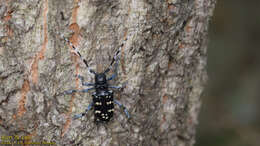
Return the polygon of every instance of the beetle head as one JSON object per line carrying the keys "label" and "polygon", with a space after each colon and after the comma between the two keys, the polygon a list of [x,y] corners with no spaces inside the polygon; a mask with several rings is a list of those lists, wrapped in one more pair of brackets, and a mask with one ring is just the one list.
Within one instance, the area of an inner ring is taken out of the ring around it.
{"label": "beetle head", "polygon": [[106,79],[106,75],[103,73],[99,73],[101,74],[96,74],[95,77],[95,83],[99,85],[101,85],[106,84],[107,80]]}

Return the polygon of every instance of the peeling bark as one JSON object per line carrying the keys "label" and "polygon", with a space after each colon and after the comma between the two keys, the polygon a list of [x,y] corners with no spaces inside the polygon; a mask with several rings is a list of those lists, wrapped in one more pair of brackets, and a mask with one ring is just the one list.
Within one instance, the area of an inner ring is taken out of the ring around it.
{"label": "peeling bark", "polygon": [[[59,145],[70,145],[74,144],[87,145],[147,145],[192,146],[195,141],[195,127],[198,123],[197,118],[200,106],[200,96],[207,78],[205,67],[208,24],[215,5],[216,0],[200,0],[192,1],[168,0],[164,1],[156,0],[42,0],[27,1],[7,0],[0,3],[0,99],[0,130],[1,136],[30,136],[29,142],[51,141]],[[100,72],[107,67],[117,49],[122,42],[124,38],[128,38],[120,54],[121,58],[118,70],[118,77],[110,83],[116,85],[127,82],[127,86],[121,91],[115,91],[115,98],[121,101],[130,111],[131,118],[127,119],[122,110],[116,107],[113,120],[107,124],[95,125],[93,113],[89,112],[85,118],[74,120],[70,119],[74,115],[84,111],[92,99],[91,94],[79,94],[59,96],[57,94],[69,89],[84,89],[80,82],[74,75],[78,74],[83,75],[88,82],[93,82],[93,75],[89,74],[81,60],[70,52],[70,48],[61,36],[68,38],[79,50],[86,60],[90,63],[90,67]]]}

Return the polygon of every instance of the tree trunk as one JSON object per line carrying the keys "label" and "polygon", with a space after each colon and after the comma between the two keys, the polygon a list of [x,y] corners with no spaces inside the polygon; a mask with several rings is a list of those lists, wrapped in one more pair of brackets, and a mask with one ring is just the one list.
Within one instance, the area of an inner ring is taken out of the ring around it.
{"label": "tree trunk", "polygon": [[[0,132],[1,140],[16,142],[18,137],[14,136],[27,136],[23,142],[52,142],[58,145],[113,145],[154,146],[158,145],[181,146],[192,146],[195,141],[195,128],[198,123],[197,118],[201,102],[200,97],[207,77],[205,69],[208,25],[216,0],[198,0],[194,1],[184,0],[97,0],[37,0],[31,1],[1,0],[0,9],[0,90]],[[94,82],[94,76],[90,74],[79,57],[71,53],[69,45],[64,41],[63,37],[68,38],[78,49],[83,57],[89,62],[90,68],[101,72],[108,66],[120,45],[124,42],[124,46],[121,50],[117,78],[109,83],[114,86],[127,82],[126,87],[120,91],[115,91],[114,98],[124,104],[132,117],[128,120],[123,111],[115,105],[115,111],[113,119],[106,124],[95,125],[93,111],[88,112],[86,116],[76,120],[70,119],[74,115],[83,112],[92,101],[91,93],[78,93],[71,95],[58,95],[64,91],[70,89],[81,89],[85,88],[75,76],[77,74],[84,76],[86,82]],[[10,140],[5,136],[12,136]]]}

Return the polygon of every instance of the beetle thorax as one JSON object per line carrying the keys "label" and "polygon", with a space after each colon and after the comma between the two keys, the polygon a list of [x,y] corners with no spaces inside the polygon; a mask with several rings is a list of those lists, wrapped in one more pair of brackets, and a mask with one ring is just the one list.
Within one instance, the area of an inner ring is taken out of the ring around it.
{"label": "beetle thorax", "polygon": [[95,77],[95,82],[96,90],[99,91],[106,91],[108,88],[106,77],[107,76],[103,73],[99,73],[101,74],[96,74]]}

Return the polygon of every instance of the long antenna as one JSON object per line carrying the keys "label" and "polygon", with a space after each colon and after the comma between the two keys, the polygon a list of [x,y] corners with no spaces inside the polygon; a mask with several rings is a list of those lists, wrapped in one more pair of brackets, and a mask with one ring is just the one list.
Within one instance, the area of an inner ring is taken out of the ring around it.
{"label": "long antenna", "polygon": [[111,70],[114,63],[116,60],[116,66],[118,64],[120,57],[119,58],[119,53],[120,53],[122,48],[127,40],[127,37],[125,37],[122,43],[116,52],[109,66],[104,72],[105,73],[109,72]]}
{"label": "long antenna", "polygon": [[83,61],[87,68],[89,72],[95,74],[96,76],[96,72],[94,70],[90,69],[88,64],[86,60],[83,58],[82,57],[79,51],[78,50],[67,38],[63,37],[66,42],[68,42],[69,45],[73,48],[72,52],[76,54],[78,56],[79,56],[82,61]]}

